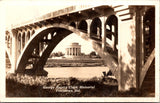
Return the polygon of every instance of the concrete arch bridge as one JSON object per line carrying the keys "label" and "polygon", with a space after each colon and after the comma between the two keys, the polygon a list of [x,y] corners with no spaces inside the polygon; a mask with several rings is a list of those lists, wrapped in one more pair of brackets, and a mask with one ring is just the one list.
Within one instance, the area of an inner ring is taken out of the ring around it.
{"label": "concrete arch bridge", "polygon": [[32,65],[35,75],[42,75],[46,74],[43,68],[50,54],[57,44],[71,33],[75,33],[85,40],[92,43],[93,47],[98,54],[102,57],[105,63],[116,77],[118,81],[119,90],[124,91],[128,90],[131,88],[142,88],[146,77],[151,71],[155,75],[153,71],[156,68],[153,68],[155,55],[154,56],[155,48],[155,6],[135,6],[113,5],[87,6],[81,5],[83,6],[73,6],[63,9],[49,13],[43,16],[38,17],[26,22],[20,24],[16,24],[11,27],[6,29],[6,53],[11,63],[11,72],[16,73],[25,73],[26,69],[28,65]]}

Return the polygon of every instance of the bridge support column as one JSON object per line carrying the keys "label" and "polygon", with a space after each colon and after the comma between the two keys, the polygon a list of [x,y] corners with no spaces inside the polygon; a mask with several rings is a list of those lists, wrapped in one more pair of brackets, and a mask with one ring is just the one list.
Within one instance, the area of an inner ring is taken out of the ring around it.
{"label": "bridge support column", "polygon": [[21,42],[20,40],[21,44],[20,42],[21,50],[20,54],[21,52],[22,54],[23,47],[22,43],[23,45],[23,40],[22,36],[23,38],[23,33],[21,33]]}
{"label": "bridge support column", "polygon": [[89,30],[87,32],[89,37],[91,37],[91,30],[90,32],[91,28],[90,30],[92,20],[91,19],[87,19],[89,20],[86,20],[88,28],[87,26],[87,30]]}
{"label": "bridge support column", "polygon": [[10,73],[15,73],[16,69],[17,53],[17,35],[16,31],[13,31],[12,29],[12,58],[11,65],[11,69]]}
{"label": "bridge support column", "polygon": [[24,45],[26,45],[28,41],[27,38],[27,31],[23,32],[25,33],[24,36],[25,34],[25,38],[24,41],[25,39]]}
{"label": "bridge support column", "polygon": [[139,90],[140,88],[140,74],[144,61],[143,56],[144,52],[143,51],[144,47],[143,44],[144,46],[143,41],[143,8],[141,7],[137,7],[136,12],[136,78],[137,82],[136,86],[137,88],[135,89]]}
{"label": "bridge support column", "polygon": [[137,78],[136,61],[136,29],[135,24],[136,20],[134,15],[133,19],[124,21],[120,21],[118,25],[119,25],[118,32],[119,32],[118,41],[119,46],[118,53],[118,60],[119,66],[118,70],[119,70],[118,76],[119,82],[118,87],[119,91],[128,91],[132,88],[137,88]]}
{"label": "bridge support column", "polygon": [[105,24],[107,17],[101,17],[100,20],[101,18],[102,26],[102,50],[105,51],[106,51],[106,25]]}
{"label": "bridge support column", "polygon": [[138,91],[140,87],[139,88],[140,73],[142,65],[143,51],[143,27],[142,22],[143,24],[142,17],[141,8],[137,8],[136,11],[133,16],[133,19],[124,21],[121,21],[120,25],[119,23],[119,28],[118,33],[119,31],[118,43],[120,47],[118,51],[120,52],[118,52],[119,72],[119,91],[128,91],[132,88],[133,88],[137,91]]}

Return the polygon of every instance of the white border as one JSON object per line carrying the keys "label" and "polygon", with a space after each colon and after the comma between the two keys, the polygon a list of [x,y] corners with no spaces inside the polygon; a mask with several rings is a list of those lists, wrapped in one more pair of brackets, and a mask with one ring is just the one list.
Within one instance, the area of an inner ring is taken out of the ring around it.
{"label": "white border", "polygon": [[[7,0],[5,1],[0,1],[0,15],[1,13],[0,20],[0,29],[1,33],[0,42],[0,61],[1,65],[0,72],[0,101],[3,102],[27,102],[51,102],[70,102],[68,101],[77,102],[87,102],[92,101],[97,102],[95,101],[102,102],[118,102],[122,101],[129,102],[150,102],[148,101],[156,102],[160,101],[159,94],[160,94],[159,89],[160,84],[159,79],[160,81],[160,75],[159,77],[160,72],[159,67],[160,69],[159,60],[160,55],[159,46],[160,42],[159,41],[160,39],[159,34],[160,30],[159,25],[160,24],[159,17],[159,12],[160,14],[159,7],[160,3],[159,0],[117,0],[118,1],[110,0],[42,0],[25,0],[17,1],[15,0],[11,1]],[[5,63],[4,65],[5,59],[5,51],[4,47],[5,43],[5,36],[4,38],[5,32],[5,7],[11,5],[31,5],[29,4],[34,5],[62,5],[60,4],[67,5],[80,5],[80,4],[97,5],[101,4],[108,5],[113,4],[132,5],[155,5],[156,7],[156,34],[156,52],[155,50],[156,56],[156,87],[155,98],[153,97],[142,98],[142,97],[118,97],[95,97],[97,98],[89,97],[78,97],[70,98],[72,97],[66,98],[59,97],[55,98],[54,97],[50,98],[26,98],[5,98]]]}

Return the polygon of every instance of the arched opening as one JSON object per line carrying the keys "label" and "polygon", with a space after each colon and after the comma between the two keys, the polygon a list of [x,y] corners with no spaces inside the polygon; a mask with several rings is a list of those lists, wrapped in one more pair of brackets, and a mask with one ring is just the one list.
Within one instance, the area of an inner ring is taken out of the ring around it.
{"label": "arched opening", "polygon": [[33,30],[31,34],[31,37],[35,32],[35,30]]}
{"label": "arched opening", "polygon": [[7,47],[10,48],[10,43],[11,43],[10,39],[10,35],[8,35],[7,42]]}
{"label": "arched opening", "polygon": [[21,50],[21,34],[19,32],[18,37],[18,53],[20,56]]}
{"label": "arched opening", "polygon": [[24,48],[25,44],[25,33],[23,33],[22,36],[22,48]]}
{"label": "arched opening", "polygon": [[75,22],[71,22],[70,25],[71,26],[75,28],[76,28],[76,26]]}
{"label": "arched opening", "polygon": [[8,54],[6,51],[6,68],[7,70],[6,71],[10,70],[11,66],[11,62]]}
{"label": "arched opening", "polygon": [[78,28],[79,29],[83,31],[83,32],[87,33],[87,22],[84,20],[83,20],[79,23]]}
{"label": "arched opening", "polygon": [[30,32],[28,30],[27,35],[27,42],[30,38]]}
{"label": "arched opening", "polygon": [[[37,58],[31,55],[34,51],[36,47],[36,45],[39,45],[37,44],[43,41],[40,41],[47,37],[47,35],[53,31],[56,31],[56,34],[52,39],[47,45],[47,49],[46,47],[45,49],[40,57],[38,57],[38,61],[35,66],[34,64],[33,67],[34,68],[37,70],[38,67],[38,71],[36,72],[40,71],[40,72],[44,70],[45,69],[43,69],[46,62],[54,48],[59,44],[60,41],[64,39],[64,38],[70,34],[75,31],[71,28],[66,28],[65,24],[64,27],[62,23],[59,28],[59,24],[58,26],[53,24],[54,25],[51,25],[46,28],[45,27],[40,30],[35,33],[37,34],[34,34],[34,38],[30,38],[33,40],[30,40],[30,41],[27,45],[23,53],[18,59],[17,64],[17,68],[16,72],[18,73],[19,72],[24,72],[25,74],[25,69],[27,62],[28,64],[29,59],[33,58]],[[82,37],[82,38],[88,41],[90,40],[85,38],[84,38],[85,32],[83,35],[81,32],[77,32],[80,33],[76,35],[78,35]],[[97,43],[97,49],[95,48],[94,47],[95,51],[97,50],[100,50],[101,48]],[[110,61],[112,61],[113,63],[112,58]],[[94,46],[93,42],[92,45],[93,46]],[[109,63],[111,62],[107,62]],[[113,68],[115,68],[114,66]]]}
{"label": "arched opening", "polygon": [[115,15],[111,15],[111,17],[110,15],[106,21],[106,36],[110,41],[111,39],[111,44],[113,48],[113,50],[116,50],[117,52],[118,38],[118,20],[116,16]]}
{"label": "arched opening", "polygon": [[99,37],[97,38],[101,39],[101,30],[102,32],[101,24],[101,20],[98,18],[94,18],[91,24],[90,30],[91,34],[91,37]]}
{"label": "arched opening", "polygon": [[144,37],[144,61],[145,63],[151,53],[155,47],[155,8],[149,8],[151,9],[147,10],[144,16],[143,22],[143,26],[144,28],[143,27]]}
{"label": "arched opening", "polygon": [[50,32],[47,37],[48,40],[51,40],[52,38],[52,36]]}
{"label": "arched opening", "polygon": [[53,32],[52,36],[53,38],[56,34],[56,32]]}

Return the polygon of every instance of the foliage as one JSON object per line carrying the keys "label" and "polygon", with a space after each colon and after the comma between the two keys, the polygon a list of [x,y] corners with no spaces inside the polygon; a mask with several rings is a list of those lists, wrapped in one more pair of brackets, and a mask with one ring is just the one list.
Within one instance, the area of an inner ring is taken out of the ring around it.
{"label": "foliage", "polygon": [[[7,74],[6,79],[6,97],[114,97],[123,96],[121,97],[128,96],[139,96],[139,94],[132,92],[134,91],[130,92],[122,93],[118,92],[118,86],[116,85],[108,85],[104,84],[102,78],[99,78],[95,77],[88,80],[80,80],[76,78],[71,77],[69,78],[49,78],[41,76],[37,76],[19,75],[11,75]],[[80,89],[80,92],[57,92],[56,89],[57,85],[59,87],[67,87],[66,91],[67,90],[76,90],[73,88],[68,88],[69,86],[73,87],[86,86],[91,86],[95,88],[91,89]]]}
{"label": "foliage", "polygon": [[55,57],[61,57],[65,55],[61,52],[55,52],[51,54],[50,57],[50,58]]}

